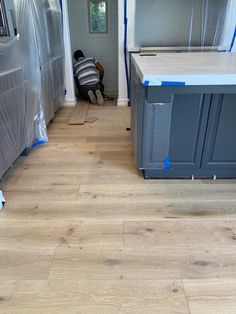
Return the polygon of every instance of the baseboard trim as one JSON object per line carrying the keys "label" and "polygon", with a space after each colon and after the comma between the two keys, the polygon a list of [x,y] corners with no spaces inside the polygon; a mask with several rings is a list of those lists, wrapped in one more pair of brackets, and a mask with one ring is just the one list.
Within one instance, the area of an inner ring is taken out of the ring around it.
{"label": "baseboard trim", "polygon": [[118,96],[118,94],[117,90],[109,90],[105,89],[104,94],[105,92],[105,95],[116,97]]}
{"label": "baseboard trim", "polygon": [[123,107],[127,107],[128,105],[129,99],[118,99],[117,102],[117,106]]}
{"label": "baseboard trim", "polygon": [[63,107],[71,107],[75,106],[77,101],[76,100],[76,99],[72,100],[66,100],[63,105]]}
{"label": "baseboard trim", "polygon": [[[129,99],[118,99],[117,102],[117,106],[123,107],[127,107],[128,105]],[[76,100],[68,100],[64,102],[63,107],[71,107],[76,105]]]}

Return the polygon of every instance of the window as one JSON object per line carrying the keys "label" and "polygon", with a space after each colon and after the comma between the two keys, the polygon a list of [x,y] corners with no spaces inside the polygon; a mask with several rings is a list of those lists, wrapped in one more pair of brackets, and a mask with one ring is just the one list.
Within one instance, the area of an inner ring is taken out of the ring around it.
{"label": "window", "polygon": [[88,2],[89,16],[89,21],[90,33],[106,33],[107,31],[107,22],[108,18],[107,17],[107,1],[105,0],[89,0]]}

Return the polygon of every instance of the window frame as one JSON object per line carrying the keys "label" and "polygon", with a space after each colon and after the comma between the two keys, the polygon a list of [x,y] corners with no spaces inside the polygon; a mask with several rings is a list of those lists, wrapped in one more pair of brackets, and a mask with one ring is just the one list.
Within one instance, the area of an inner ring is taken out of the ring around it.
{"label": "window frame", "polygon": [[106,24],[106,30],[104,31],[93,31],[92,28],[90,9],[90,3],[94,1],[92,0],[87,0],[88,8],[88,21],[89,33],[92,34],[107,34],[108,32],[108,25],[109,27],[108,22],[108,0],[100,0],[100,2],[105,2],[106,8],[106,20],[105,18]]}

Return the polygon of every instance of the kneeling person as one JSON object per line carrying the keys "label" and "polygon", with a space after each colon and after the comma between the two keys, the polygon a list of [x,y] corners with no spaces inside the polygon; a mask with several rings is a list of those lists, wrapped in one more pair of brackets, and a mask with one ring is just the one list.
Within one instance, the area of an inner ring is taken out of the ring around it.
{"label": "kneeling person", "polygon": [[74,51],[74,58],[76,61],[73,68],[74,74],[76,81],[79,93],[82,99],[86,100],[90,100],[94,104],[104,105],[104,86],[102,82],[104,75],[104,70],[102,66],[98,61],[91,57],[86,58],[81,50]]}

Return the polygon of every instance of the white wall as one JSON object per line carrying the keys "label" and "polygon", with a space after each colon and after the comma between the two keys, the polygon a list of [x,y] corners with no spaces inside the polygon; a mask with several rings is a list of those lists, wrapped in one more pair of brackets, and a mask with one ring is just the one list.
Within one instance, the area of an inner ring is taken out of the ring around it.
{"label": "white wall", "polygon": [[[125,67],[124,50],[124,0],[118,0],[119,4],[118,8],[119,20],[119,72],[119,87],[118,106],[127,106],[128,104],[127,86],[126,79]],[[128,0],[127,6],[128,30],[128,44],[127,42],[128,50],[130,47],[134,47],[134,28],[135,8],[136,0]]]}
{"label": "white wall", "polygon": [[124,53],[123,54],[124,48],[124,4],[122,0],[118,1],[118,40],[119,45],[118,49],[119,51],[118,68],[118,75],[119,79],[118,86],[118,106],[127,106],[128,104],[127,87],[126,83]]}
{"label": "white wall", "polygon": [[70,32],[68,16],[68,13],[67,0],[62,0],[63,16],[63,34],[64,38],[65,58],[65,82],[67,93],[65,97],[65,105],[75,105],[76,101],[75,94],[74,86],[74,82],[72,66],[71,49]]}

